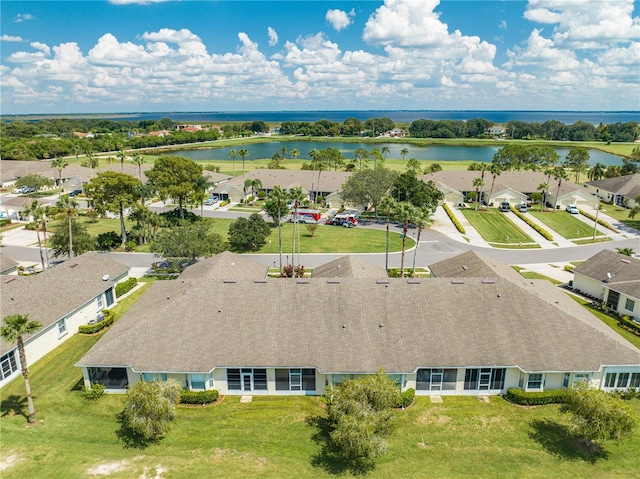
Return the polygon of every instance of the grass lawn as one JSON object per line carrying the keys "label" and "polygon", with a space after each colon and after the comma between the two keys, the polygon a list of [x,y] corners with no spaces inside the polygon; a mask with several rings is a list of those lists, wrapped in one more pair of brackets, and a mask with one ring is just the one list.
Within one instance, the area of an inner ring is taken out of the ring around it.
{"label": "grass lawn", "polygon": [[[324,409],[320,400],[314,397],[255,397],[251,403],[241,404],[237,396],[228,396],[212,407],[180,408],[169,433],[163,440],[144,447],[121,435],[117,414],[122,410],[122,395],[107,395],[95,402],[86,401],[79,390],[81,372],[72,366],[98,340],[99,336],[74,336],[30,368],[35,405],[41,424],[27,428],[24,416],[14,413],[16,409],[26,409],[22,379],[15,380],[2,390],[0,429],[2,439],[1,462],[13,456],[13,464],[2,472],[3,479],[21,479],[59,477],[108,477],[112,479],[155,477],[174,479],[201,477],[248,478],[305,478],[350,477],[356,475],[325,447]],[[432,404],[428,398],[418,398],[410,408],[396,412],[397,428],[390,440],[388,453],[379,460],[376,468],[365,476],[372,479],[465,477],[573,479],[577,477],[618,478],[637,477],[637,452],[640,448],[640,437],[623,444],[607,443],[606,454],[599,457],[584,457],[567,433],[566,418],[559,414],[557,405],[522,409],[495,396],[486,404],[472,397],[445,397],[442,404]],[[114,468],[108,475],[95,472],[99,466]],[[634,400],[627,404],[640,413],[640,401]]]}
{"label": "grass lawn", "polygon": [[[564,211],[556,211],[555,213],[551,210],[547,212],[531,211],[530,209],[530,214],[549,228],[556,232],[566,239],[593,237],[594,227],[576,218],[572,215]],[[595,236],[599,236],[604,234],[598,229]]]}
{"label": "grass lawn", "polygon": [[603,204],[602,203],[601,212],[608,216],[625,224],[630,227],[640,231],[640,216],[638,216],[634,219],[629,219],[629,210],[618,206]]}
{"label": "grass lawn", "polygon": [[525,271],[524,268],[514,266],[513,269],[520,273],[524,278],[531,279],[543,279],[547,280],[551,282],[555,285],[562,284],[562,282],[558,280],[549,277],[533,271]]}
{"label": "grass lawn", "polygon": [[505,213],[499,212],[496,208],[483,211],[476,211],[472,209],[463,209],[461,210],[467,219],[486,241],[492,243],[535,243],[533,239],[523,231],[509,219]]}

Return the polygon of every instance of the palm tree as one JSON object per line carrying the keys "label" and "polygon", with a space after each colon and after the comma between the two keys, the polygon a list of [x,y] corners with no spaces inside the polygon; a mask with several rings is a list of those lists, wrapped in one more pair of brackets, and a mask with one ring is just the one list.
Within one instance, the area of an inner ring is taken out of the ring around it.
{"label": "palm tree", "polygon": [[385,269],[388,273],[389,240],[389,235],[390,219],[391,215],[395,212],[398,206],[397,201],[393,197],[389,196],[385,196],[378,205],[376,209],[376,217],[379,211],[384,212],[386,219],[386,239],[385,262]]}
{"label": "palm tree", "polygon": [[142,181],[141,174],[141,165],[145,163],[145,160],[143,156],[138,152],[134,152],[132,156],[132,160],[134,164],[138,166],[139,180]]}
{"label": "palm tree", "polygon": [[416,217],[416,207],[408,202],[400,202],[396,210],[397,217],[403,222],[402,251],[401,256],[400,277],[404,277],[404,262],[406,246],[406,239],[408,228],[410,223],[414,222]]}
{"label": "palm tree", "polygon": [[69,164],[68,162],[65,158],[61,157],[60,158],[56,158],[52,160],[51,165],[58,170],[59,174],[59,180],[58,185],[60,189],[59,192],[59,197],[60,197],[62,189],[62,173],[63,169],[67,167]]}
{"label": "palm tree", "polygon": [[415,277],[416,259],[417,253],[420,242],[421,233],[423,229],[426,225],[430,223],[431,211],[428,207],[422,206],[416,209],[416,213],[415,222],[418,227],[418,231],[416,241],[416,245],[414,250],[412,270],[412,273]]}
{"label": "palm tree", "polygon": [[640,195],[639,195],[634,198],[635,205],[629,212],[629,218],[632,219],[636,217],[634,216],[640,215]]}
{"label": "palm tree", "polygon": [[235,176],[235,159],[239,156],[237,150],[233,149],[231,149],[228,153],[228,157],[232,159],[232,176]]}
{"label": "palm tree", "polygon": [[605,165],[599,162],[593,166],[593,167],[588,170],[588,176],[589,180],[594,181],[600,180],[601,179],[605,177],[606,167]]}
{"label": "palm tree", "polygon": [[489,171],[492,175],[492,180],[489,194],[487,199],[487,203],[491,202],[491,197],[492,193],[495,183],[496,177],[500,175],[502,171],[500,167],[497,163],[492,163],[490,167],[489,166]]}
{"label": "palm tree", "polygon": [[357,148],[354,153],[356,160],[359,161],[359,169],[362,170],[362,166],[363,160],[367,159],[369,155],[369,152],[363,148]]}
{"label": "palm tree", "polygon": [[[294,263],[296,231],[298,230],[299,223],[298,210],[300,203],[306,198],[300,186],[288,190],[289,199],[292,200],[294,208],[294,217],[292,235],[292,264],[291,264],[295,271]],[[298,265],[300,262],[300,242],[298,237]]]}
{"label": "palm tree", "polygon": [[390,150],[388,146],[385,146],[381,148],[381,152],[384,156],[386,160],[387,156],[390,152]]}
{"label": "palm tree", "polygon": [[238,154],[242,159],[243,177],[244,179],[245,171],[245,159],[249,154],[248,150],[246,149],[241,149],[238,153]]}
{"label": "palm tree", "polygon": [[35,423],[37,419],[30,386],[28,366],[26,356],[23,337],[27,334],[31,334],[43,326],[39,321],[29,321],[28,314],[21,315],[19,314],[14,314],[3,318],[4,324],[0,329],[0,337],[4,338],[9,344],[17,343],[22,375],[24,379],[28,405],[28,416],[27,418],[29,423]]}
{"label": "palm tree", "polygon": [[251,196],[255,197],[256,193],[256,190],[261,188],[262,186],[261,180],[257,178],[253,179],[249,179],[251,178],[245,180],[244,185],[244,193],[246,198],[246,192],[249,187],[251,188]]}
{"label": "palm tree", "polygon": [[99,165],[99,159],[93,154],[92,150],[87,156],[87,163],[90,169],[90,178],[92,178],[93,174],[93,168],[97,168]]}
{"label": "palm tree", "polygon": [[294,149],[289,152],[292,159],[297,159],[300,155],[300,154],[299,150],[294,148]]}
{"label": "palm tree", "polygon": [[287,146],[285,145],[283,145],[280,149],[282,156],[283,160],[286,159],[286,154],[288,151]]}
{"label": "palm tree", "polygon": [[76,200],[68,195],[64,195],[58,199],[56,205],[60,210],[62,212],[66,214],[68,219],[69,237],[69,258],[73,257],[72,225],[72,219],[77,213],[77,208],[78,204]]}
{"label": "palm tree", "polygon": [[484,182],[483,178],[479,177],[480,178],[475,178],[472,183],[475,188],[476,194],[476,204],[475,209],[477,212],[480,202],[480,195],[479,190],[484,186]]}
{"label": "palm tree", "polygon": [[632,257],[635,253],[633,249],[634,248],[625,247],[627,248],[616,248],[616,251],[620,254],[621,254]]}
{"label": "palm tree", "polygon": [[116,156],[120,160],[121,164],[121,171],[123,174],[124,167],[124,163],[127,156],[125,151],[123,150],[119,150]]}
{"label": "palm tree", "polygon": [[282,242],[281,219],[281,215],[282,207],[289,197],[286,191],[282,187],[278,186],[274,186],[269,195],[269,197],[275,201],[277,205],[278,211],[277,215],[278,225],[278,232],[279,254],[279,262],[280,270],[282,273]]}
{"label": "palm tree", "polygon": [[405,147],[406,148],[402,148],[400,152],[402,156],[403,160],[405,160],[407,155],[409,154],[409,149]]}
{"label": "palm tree", "polygon": [[194,201],[200,205],[201,211],[201,217],[204,217],[204,213],[203,208],[205,201],[209,195],[208,189],[213,186],[213,182],[209,181],[209,177],[201,176],[197,180],[195,186],[193,197]]}
{"label": "palm tree", "polygon": [[543,212],[546,208],[546,197],[549,186],[549,184],[545,182],[544,182],[540,184],[539,184],[537,188],[538,190],[542,191],[542,197],[541,212]]}
{"label": "palm tree", "polygon": [[41,262],[43,271],[45,270],[45,263],[43,253],[42,244],[40,238],[40,227],[42,223],[44,215],[44,208],[39,204],[37,200],[33,200],[31,204],[25,209],[26,216],[31,216],[34,223],[35,227]]}
{"label": "palm tree", "polygon": [[563,179],[568,179],[566,171],[563,166],[559,166],[554,168],[553,173],[553,177],[558,181],[557,185],[557,189],[554,201],[554,208],[553,213],[555,213],[557,208],[557,204],[559,192],[561,185]]}
{"label": "palm tree", "polygon": [[73,146],[73,150],[76,157],[76,161],[79,162],[79,153],[82,152],[82,148],[80,144],[76,142]]}

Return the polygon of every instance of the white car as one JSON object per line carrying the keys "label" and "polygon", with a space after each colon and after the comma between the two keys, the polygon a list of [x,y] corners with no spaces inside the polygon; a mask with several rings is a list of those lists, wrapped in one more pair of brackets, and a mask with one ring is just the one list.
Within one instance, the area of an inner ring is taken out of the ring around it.
{"label": "white car", "polygon": [[568,213],[573,214],[579,214],[579,210],[577,206],[573,205],[567,205],[566,208],[565,208]]}

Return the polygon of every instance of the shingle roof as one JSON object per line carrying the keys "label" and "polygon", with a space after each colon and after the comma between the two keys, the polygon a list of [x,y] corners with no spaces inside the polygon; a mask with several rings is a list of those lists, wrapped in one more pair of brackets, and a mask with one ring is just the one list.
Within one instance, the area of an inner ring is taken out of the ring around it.
{"label": "shingle roof", "polygon": [[[0,304],[3,317],[14,314],[29,314],[30,319],[38,321],[47,327],[86,303],[113,285],[113,281],[127,272],[130,268],[110,258],[106,255],[98,253],[85,253],[85,254],[67,261],[36,275],[26,276],[2,276],[0,291]],[[0,340],[0,355],[14,347]],[[103,281],[104,275],[109,275],[109,280]]]}
{"label": "shingle roof", "polygon": [[350,177],[351,173],[345,172],[322,171],[320,175],[320,180],[318,183],[318,172],[310,170],[283,170],[259,169],[246,173],[244,177],[240,176],[233,178],[226,184],[233,187],[239,191],[243,191],[245,179],[260,179],[263,189],[270,190],[277,186],[287,189],[300,186],[307,192],[315,191],[332,192],[339,191],[346,180]]}
{"label": "shingle roof", "polygon": [[19,263],[10,258],[3,254],[0,254],[0,272],[3,272],[16,267],[20,264]]}
{"label": "shingle roof", "polygon": [[454,257],[429,265],[433,277],[456,278],[472,277],[479,278],[506,278],[517,284],[522,284],[529,283],[523,277],[510,267],[505,264],[474,251],[469,251]]}
{"label": "shingle roof", "polygon": [[266,277],[268,268],[263,264],[243,256],[226,251],[189,266],[180,274],[180,279],[261,279]]}
{"label": "shingle roof", "polygon": [[[628,281],[640,280],[640,260],[606,249],[601,251],[578,266],[573,271],[594,279],[601,282],[609,282],[614,283]],[[607,273],[611,275],[610,280]]]}
{"label": "shingle roof", "polygon": [[640,195],[640,173],[622,176],[587,182],[588,185],[616,194],[622,195],[628,198],[635,198],[635,196]]}
{"label": "shingle roof", "polygon": [[156,282],[76,365],[81,366],[131,366],[135,371],[164,372],[207,372],[216,367],[316,367],[322,372],[375,372],[381,367],[388,372],[411,372],[420,367],[518,366],[527,371],[596,371],[603,365],[640,364],[640,351],[618,335],[548,282],[543,280],[528,280],[528,285],[518,285],[504,278],[424,279],[399,279],[343,278],[338,282],[323,278],[297,279],[274,279],[261,282],[185,279]]}
{"label": "shingle roof", "polygon": [[354,256],[347,255],[313,269],[312,274],[312,278],[371,278],[375,279],[388,277],[385,268],[360,259]]}

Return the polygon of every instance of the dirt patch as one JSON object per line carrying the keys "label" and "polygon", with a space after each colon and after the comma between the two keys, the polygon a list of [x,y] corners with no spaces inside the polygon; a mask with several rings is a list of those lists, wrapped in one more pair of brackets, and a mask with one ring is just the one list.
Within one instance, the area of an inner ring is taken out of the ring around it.
{"label": "dirt patch", "polygon": [[94,476],[106,476],[118,472],[124,471],[130,462],[123,460],[122,461],[100,464],[86,470],[86,474]]}
{"label": "dirt patch", "polygon": [[12,467],[18,463],[22,460],[21,456],[17,454],[11,454],[1,459],[0,462],[0,472],[10,468],[11,467]]}
{"label": "dirt patch", "polygon": [[436,414],[429,410],[421,415],[417,418],[416,422],[420,424],[445,424],[451,421],[451,417],[441,414]]}
{"label": "dirt patch", "polygon": [[167,471],[162,467],[160,466],[156,466],[155,469],[155,475],[147,475],[147,469],[146,467],[140,479],[162,479],[162,474]]}

